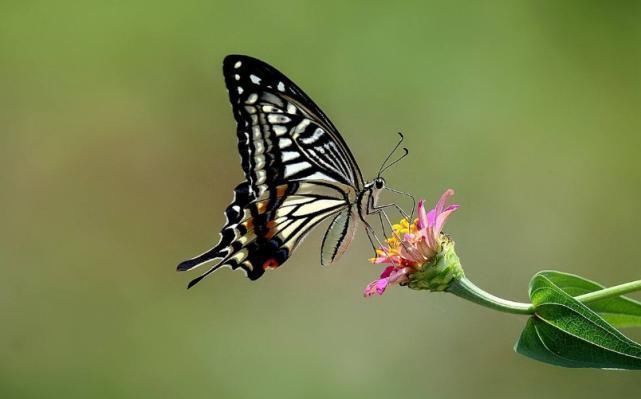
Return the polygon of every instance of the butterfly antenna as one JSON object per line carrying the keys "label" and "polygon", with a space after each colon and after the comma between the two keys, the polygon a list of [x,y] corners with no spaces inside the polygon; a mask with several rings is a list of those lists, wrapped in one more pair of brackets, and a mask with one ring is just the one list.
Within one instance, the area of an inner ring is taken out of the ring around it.
{"label": "butterfly antenna", "polygon": [[403,141],[404,139],[404,135],[400,132],[398,132],[400,138],[396,145],[394,147],[390,152],[382,163],[378,173],[376,177],[380,177],[382,172],[387,168],[385,166],[387,162],[399,147]]}
{"label": "butterfly antenna", "polygon": [[403,147],[404,154],[397,159],[386,166],[379,171],[379,176],[386,170],[395,164],[399,162],[407,156],[409,152],[407,148]]}

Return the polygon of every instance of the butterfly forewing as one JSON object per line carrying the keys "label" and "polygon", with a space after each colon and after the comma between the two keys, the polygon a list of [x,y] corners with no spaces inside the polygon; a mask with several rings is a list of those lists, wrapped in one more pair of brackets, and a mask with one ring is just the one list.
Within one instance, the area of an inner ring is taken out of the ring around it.
{"label": "butterfly forewing", "polygon": [[246,181],[236,187],[234,200],[225,211],[227,221],[221,232],[220,241],[215,247],[201,255],[180,264],[177,270],[188,270],[214,260],[219,261],[206,272],[191,282],[190,287],[221,266],[243,269],[249,278],[257,279],[268,269],[276,267],[285,262],[307,233],[320,222],[337,214],[331,225],[332,233],[323,245],[323,263],[329,263],[338,257],[346,248],[345,238],[353,234],[352,209],[356,197],[363,187],[362,176],[353,156],[333,124],[305,93],[285,76],[269,65],[248,56],[232,55],[225,58],[223,65],[224,76],[237,125],[238,148]]}
{"label": "butterfly forewing", "polygon": [[246,56],[227,56],[223,64],[225,79],[237,124],[237,133],[244,172],[253,189],[260,195],[267,187],[291,180],[312,179],[335,181],[358,188],[362,187],[362,177],[353,156],[331,122],[304,92],[277,70],[261,61]]}

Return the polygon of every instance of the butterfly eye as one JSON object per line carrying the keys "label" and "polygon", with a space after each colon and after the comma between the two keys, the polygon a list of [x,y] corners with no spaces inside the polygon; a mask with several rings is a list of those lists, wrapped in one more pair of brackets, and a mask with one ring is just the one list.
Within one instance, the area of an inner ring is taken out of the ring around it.
{"label": "butterfly eye", "polygon": [[377,178],[375,182],[375,187],[378,189],[382,189],[384,186],[384,180],[381,178]]}

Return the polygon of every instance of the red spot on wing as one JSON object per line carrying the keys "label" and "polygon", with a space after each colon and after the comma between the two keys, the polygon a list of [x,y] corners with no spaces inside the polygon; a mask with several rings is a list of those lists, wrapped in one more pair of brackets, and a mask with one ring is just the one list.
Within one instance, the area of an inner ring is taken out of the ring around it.
{"label": "red spot on wing", "polygon": [[262,268],[265,270],[271,270],[276,268],[281,264],[274,258],[269,258],[263,263]]}

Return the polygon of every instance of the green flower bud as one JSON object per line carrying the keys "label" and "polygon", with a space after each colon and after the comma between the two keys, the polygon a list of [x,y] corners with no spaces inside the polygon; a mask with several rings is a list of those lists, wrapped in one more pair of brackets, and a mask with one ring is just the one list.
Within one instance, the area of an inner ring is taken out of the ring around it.
{"label": "green flower bud", "polygon": [[443,291],[447,289],[453,280],[463,278],[464,274],[460,261],[455,251],[455,242],[445,235],[441,235],[441,250],[430,260],[419,267],[417,271],[411,274],[407,284],[409,288],[417,290]]}

